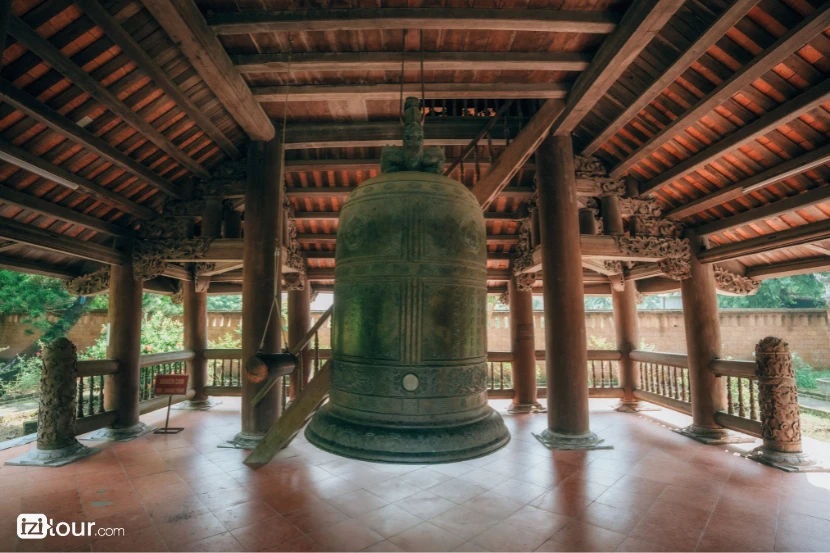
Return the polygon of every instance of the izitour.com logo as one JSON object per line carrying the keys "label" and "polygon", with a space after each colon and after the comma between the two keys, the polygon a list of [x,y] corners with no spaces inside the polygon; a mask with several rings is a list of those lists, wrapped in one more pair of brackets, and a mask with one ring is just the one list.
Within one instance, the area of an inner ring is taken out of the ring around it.
{"label": "izitour.com logo", "polygon": [[54,536],[64,537],[69,535],[76,536],[96,536],[101,537],[124,536],[124,528],[95,528],[96,522],[56,522],[43,514],[20,514],[17,518],[17,536],[21,539],[43,539]]}

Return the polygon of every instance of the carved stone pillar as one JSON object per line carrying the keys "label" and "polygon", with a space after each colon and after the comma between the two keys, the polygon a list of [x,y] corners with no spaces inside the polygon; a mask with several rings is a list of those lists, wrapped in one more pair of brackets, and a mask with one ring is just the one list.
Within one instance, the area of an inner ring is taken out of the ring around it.
{"label": "carved stone pillar", "polygon": [[510,316],[511,322],[510,326],[512,361],[512,378],[514,394],[512,405],[507,411],[511,413],[532,413],[545,412],[537,398],[535,340],[533,312],[533,298],[530,286],[535,279],[535,274],[523,274],[513,276],[508,282]]}
{"label": "carved stone pillar", "polygon": [[37,446],[24,455],[6,463],[10,465],[61,466],[82,458],[98,451],[87,447],[79,443],[75,436],[77,381],[78,374],[76,346],[66,338],[58,338],[43,348],[42,367],[40,382],[40,401],[38,417]]}
{"label": "carved stone pillar", "polygon": [[801,437],[799,403],[794,368],[788,344],[781,339],[769,336],[760,341],[755,347],[756,375],[758,379],[759,399],[763,445],[755,449],[749,456],[759,462],[787,470],[807,470],[811,467],[815,468],[815,462],[803,453]]}
{"label": "carved stone pillar", "polygon": [[[311,326],[311,285],[300,273],[292,273],[300,276],[295,281],[286,276],[286,286],[288,290],[288,348],[292,347],[305,337]],[[289,376],[289,395],[291,400],[295,399],[297,394],[309,382],[312,363],[311,343],[304,348],[300,354],[301,361],[300,366],[302,374],[302,380],[297,370]]]}
{"label": "carved stone pillar", "polygon": [[590,430],[589,413],[587,358],[582,262],[579,235],[578,209],[573,150],[570,135],[547,137],[536,151],[538,200],[541,229],[542,267],[544,293],[547,384],[548,429],[538,438],[548,447],[558,449],[595,449],[602,441]]}

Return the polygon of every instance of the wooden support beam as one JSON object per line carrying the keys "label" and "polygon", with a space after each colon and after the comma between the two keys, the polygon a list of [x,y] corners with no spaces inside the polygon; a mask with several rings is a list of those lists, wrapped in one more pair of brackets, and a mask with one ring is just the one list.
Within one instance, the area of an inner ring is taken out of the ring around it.
{"label": "wooden support beam", "polygon": [[[308,198],[337,196],[346,196],[358,187],[319,187],[313,186],[311,187],[291,187],[286,189],[286,193],[289,198]],[[532,187],[506,187],[501,192],[500,196],[528,198],[532,195],[533,191]]]}
{"label": "wooden support beam", "polygon": [[771,45],[762,53],[744,65],[731,76],[697,102],[693,107],[672,121],[642,145],[630,156],[619,163],[611,172],[611,176],[620,177],[642,160],[672,141],[675,136],[698,122],[709,113],[739,92],[770,71],[810,40],[830,26],[830,4],[825,3]]}
{"label": "wooden support beam", "polygon": [[50,43],[18,18],[12,16],[9,31],[22,45],[41,58],[77,86],[116,115],[184,167],[196,175],[206,178],[210,176],[209,172],[153,126],[119,99],[109,90]]}
{"label": "wooden support beam", "polygon": [[[288,102],[324,102],[358,100],[397,101],[401,93],[401,86],[397,84],[361,84],[359,85],[303,85],[256,87],[251,88],[254,97],[260,102],[284,102],[287,98]],[[570,86],[564,83],[430,83],[424,93],[427,99],[533,99],[565,98]],[[404,88],[404,95],[421,95],[420,83],[405,83]],[[289,93],[286,98],[286,87]]]}
{"label": "wooden support beam", "polygon": [[657,264],[644,264],[636,267],[630,270],[626,270],[624,274],[625,280],[630,280],[634,281],[663,275],[662,271]]}
{"label": "wooden support beam", "polygon": [[[325,211],[313,211],[311,212],[294,212],[290,218],[294,220],[311,221],[337,221],[342,213],[338,211],[331,212]],[[519,219],[519,214],[508,212],[484,212],[485,220],[515,220]]]}
{"label": "wooden support beam", "polygon": [[[336,234],[314,234],[306,233],[304,234],[298,234],[296,239],[301,244],[316,243],[333,245],[336,241]],[[497,235],[491,234],[487,236],[487,241],[488,245],[510,244],[514,244],[518,243],[519,235],[501,234]]]}
{"label": "wooden support beam", "polygon": [[35,274],[54,278],[65,279],[71,279],[80,276],[78,272],[63,268],[17,258],[5,256],[0,256],[0,269],[31,274]]}
{"label": "wooden support beam", "polygon": [[179,199],[183,198],[179,187],[153,172],[153,171],[72,121],[19,89],[4,79],[0,79],[0,100],[10,105],[91,152],[114,164],[122,169],[173,197]]}
{"label": "wooden support beam", "polygon": [[533,9],[431,8],[352,8],[348,9],[323,9],[276,11],[254,11],[218,14],[208,17],[207,23],[217,35],[282,32],[323,31],[390,30],[411,29],[487,31],[486,30],[605,34],[610,33],[615,29],[618,18],[612,13],[597,11],[580,11]]}
{"label": "wooden support beam", "polygon": [[0,185],[0,202],[17,206],[23,209],[30,210],[48,217],[53,217],[69,223],[75,224],[112,236],[124,238],[130,238],[133,234],[131,229],[119,226],[43,199],[17,190],[8,186]]}
{"label": "wooden support beam", "polygon": [[130,256],[125,252],[106,246],[74,238],[50,231],[31,225],[24,224],[8,218],[3,218],[0,227],[0,237],[16,241],[20,243],[56,252],[60,254],[83,258],[102,263],[118,265],[129,264]]}
{"label": "wooden support beam", "polygon": [[638,291],[643,294],[661,294],[671,292],[676,292],[680,290],[680,282],[675,280],[663,277],[656,277],[652,278],[639,280],[637,284]]}
{"label": "wooden support beam", "polygon": [[163,90],[226,154],[235,159],[240,158],[240,153],[236,147],[188,96],[183,93],[166,72],[162,70],[150,56],[122,26],[98,0],[77,0],[77,4],[90,19],[146,74]]}
{"label": "wooden support beam", "polygon": [[[626,253],[623,252],[617,243],[616,237],[608,235],[599,235],[581,234],[580,239],[582,258],[584,260],[611,260],[641,262],[655,262],[662,258],[655,255]],[[537,246],[533,252],[533,265],[525,269],[525,272],[539,272],[541,269],[541,263],[542,253],[541,246]]]}
{"label": "wooden support beam", "polygon": [[2,55],[5,50],[6,45],[8,41],[8,31],[11,14],[11,1],[0,2],[0,68],[2,68]]}
{"label": "wooden support beam", "polygon": [[736,242],[713,247],[698,254],[698,258],[701,263],[712,263],[794,246],[804,245],[830,238],[830,220],[825,220],[816,223],[812,223],[765,235]]}
{"label": "wooden support beam", "polygon": [[830,257],[824,257],[816,259],[808,259],[792,262],[749,267],[745,276],[756,279],[761,280],[772,278],[777,278],[822,272],[830,270]]}
{"label": "wooden support beam", "polygon": [[637,96],[635,100],[627,103],[624,110],[602,131],[593,139],[583,151],[583,155],[592,155],[632,120],[691,66],[700,58],[737,23],[757,4],[759,0],[737,0],[724,10],[721,14],[703,34],[673,63],[665,70],[661,72],[656,80]]}
{"label": "wooden support beam", "polygon": [[521,130],[516,137],[493,163],[486,175],[475,184],[472,190],[482,209],[486,210],[516,174],[523,166],[547,135],[553,122],[562,112],[565,107],[564,101],[556,100],[547,100],[526,125]]}
{"label": "wooden support beam", "polygon": [[[315,159],[308,160],[302,159],[286,160],[286,174],[291,173],[315,171],[370,171],[374,170],[380,172],[380,159]],[[531,163],[526,163],[521,169],[531,171],[535,171],[535,164]],[[491,164],[485,160],[480,160],[479,165],[482,169],[489,168]],[[591,180],[585,179],[578,179],[578,186],[582,185],[584,187]],[[446,161],[444,166],[448,168],[452,161]],[[599,187],[595,187],[591,190],[599,190]]]}
{"label": "wooden support beam", "polygon": [[90,196],[94,200],[106,204],[141,219],[151,219],[158,215],[155,211],[125,198],[119,194],[85,179],[61,167],[54,165],[46,160],[10,143],[0,140],[0,159],[48,180]]}
{"label": "wooden support beam", "polygon": [[733,200],[772,184],[830,162],[830,143],[800,156],[792,158],[740,181],[726,186],[712,193],[678,207],[666,214],[668,218],[676,221]]}
{"label": "wooden support beam", "polygon": [[[245,73],[325,72],[358,71],[401,71],[401,54],[392,52],[327,52],[323,53],[303,53],[290,55],[281,53],[236,55],[232,57],[236,70]],[[483,70],[502,71],[583,71],[589,66],[590,56],[581,53],[533,52],[527,53],[503,52],[425,52],[423,59],[424,71],[479,71]],[[413,70],[420,68],[421,52],[405,52],[405,68]]]}
{"label": "wooden support beam", "polygon": [[[308,279],[312,281],[328,281],[335,280],[335,268],[310,268],[307,272]],[[487,269],[487,281],[506,281],[510,279],[512,275],[512,271],[508,269]],[[241,281],[242,277],[241,271],[229,273],[220,276],[216,281]]]}
{"label": "wooden support beam", "polygon": [[570,134],[583,118],[606,93],[671,17],[683,4],[685,0],[635,0],[627,10],[615,31],[605,40],[588,68],[577,80],[568,96],[565,109],[554,124],[552,130],[553,134]]}
{"label": "wooden support beam", "polygon": [[229,113],[252,140],[267,141],[275,136],[275,128],[267,115],[253,96],[247,84],[234,67],[223,46],[207,25],[201,13],[193,0],[141,0],[144,5],[183,53]]}
{"label": "wooden support beam", "polygon": [[640,196],[648,195],[662,187],[681,178],[687,174],[702,168],[709,163],[721,157],[731,151],[771,132],[794,119],[820,106],[830,100],[830,78],[819,84],[811,87],[795,98],[767,113],[751,123],[695,154],[654,178],[640,185],[639,190]]}

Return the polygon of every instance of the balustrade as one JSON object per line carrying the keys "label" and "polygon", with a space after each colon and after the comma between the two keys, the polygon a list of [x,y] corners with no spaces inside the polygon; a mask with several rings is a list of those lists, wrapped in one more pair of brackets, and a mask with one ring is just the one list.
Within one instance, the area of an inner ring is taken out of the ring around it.
{"label": "balustrade", "polygon": [[87,360],[78,362],[79,375],[77,381],[77,419],[104,413],[105,376],[116,372],[118,368],[117,360]]}
{"label": "balustrade", "polygon": [[190,351],[179,351],[177,352],[172,352],[144,355],[140,356],[139,397],[140,401],[147,401],[155,398],[154,387],[154,380],[157,375],[162,374],[187,374],[186,363],[194,357],[194,353]]}

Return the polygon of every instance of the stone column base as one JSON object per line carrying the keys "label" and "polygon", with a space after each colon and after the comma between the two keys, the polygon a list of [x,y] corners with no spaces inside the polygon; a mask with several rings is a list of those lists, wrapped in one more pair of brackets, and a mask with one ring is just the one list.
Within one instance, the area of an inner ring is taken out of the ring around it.
{"label": "stone column base", "polygon": [[5,465],[16,466],[29,466],[60,467],[89,456],[99,452],[101,450],[87,447],[76,440],[74,444],[63,448],[50,450],[45,450],[35,447],[28,452],[21,456],[5,462]]}
{"label": "stone column base", "polygon": [[123,442],[130,441],[145,435],[154,431],[157,427],[152,427],[140,422],[128,428],[103,428],[95,432],[91,435],[81,439],[93,441],[110,441]]}
{"label": "stone column base", "polygon": [[539,442],[549,449],[556,450],[584,450],[607,449],[613,449],[612,445],[602,445],[605,441],[599,438],[595,433],[591,432],[579,435],[566,435],[553,432],[548,428],[541,435],[533,434]]}
{"label": "stone column base", "polygon": [[538,402],[534,402],[532,403],[512,403],[510,407],[507,410],[508,413],[513,414],[546,413],[546,409]]}
{"label": "stone column base", "polygon": [[830,467],[820,464],[803,452],[792,453],[788,452],[780,452],[759,446],[744,457],[772,467],[788,472],[830,472]]}
{"label": "stone column base", "polygon": [[240,432],[231,440],[220,444],[216,447],[223,448],[244,449],[249,450],[253,450],[260,442],[264,438],[264,434],[253,434],[244,432]]}
{"label": "stone column base", "polygon": [[171,408],[174,410],[191,410],[206,411],[218,405],[222,404],[222,401],[209,397],[203,400],[187,400],[179,403]]}
{"label": "stone column base", "polygon": [[644,403],[638,400],[626,401],[621,399],[619,403],[614,408],[615,412],[634,413],[644,411],[660,411],[659,407],[649,404]]}
{"label": "stone column base", "polygon": [[691,425],[680,429],[674,429],[675,432],[707,445],[717,445],[743,443],[750,443],[755,441],[754,437],[736,433],[724,428],[716,428],[718,429],[700,427],[695,425]]}

